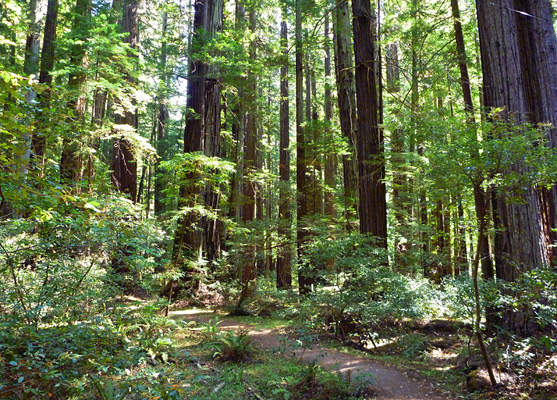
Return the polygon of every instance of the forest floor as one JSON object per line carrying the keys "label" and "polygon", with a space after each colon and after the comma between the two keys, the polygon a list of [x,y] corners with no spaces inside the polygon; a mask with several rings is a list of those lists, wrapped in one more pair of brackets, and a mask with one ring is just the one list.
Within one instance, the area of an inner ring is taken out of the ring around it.
{"label": "forest floor", "polygon": [[215,318],[219,318],[218,327],[222,330],[231,330],[237,333],[242,331],[247,332],[248,336],[260,350],[278,353],[285,357],[293,357],[308,363],[316,363],[325,369],[335,373],[340,372],[350,380],[369,379],[377,398],[381,400],[447,400],[455,398],[453,394],[441,388],[440,384],[431,379],[412,370],[390,365],[385,362],[358,352],[329,348],[326,341],[314,340],[310,343],[302,337],[279,323],[259,323],[254,318],[228,317],[219,314],[198,310],[176,310],[171,312],[171,317],[188,321],[194,321],[198,324],[214,324]]}

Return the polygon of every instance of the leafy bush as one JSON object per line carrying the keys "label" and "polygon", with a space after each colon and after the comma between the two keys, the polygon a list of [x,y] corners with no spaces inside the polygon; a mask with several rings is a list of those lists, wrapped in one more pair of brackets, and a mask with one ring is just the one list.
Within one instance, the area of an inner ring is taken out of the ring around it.
{"label": "leafy bush", "polygon": [[0,323],[0,352],[2,356],[0,360],[0,393],[6,393],[8,397],[37,398],[70,398],[74,396],[80,398],[91,390],[91,385],[98,386],[100,377],[128,375],[129,371],[149,365],[164,363],[173,355],[173,346],[167,334],[177,326],[175,322],[157,316],[144,309],[133,310],[121,307],[114,307],[105,313],[84,321],[73,324],[58,324],[40,327],[39,329],[3,318]]}

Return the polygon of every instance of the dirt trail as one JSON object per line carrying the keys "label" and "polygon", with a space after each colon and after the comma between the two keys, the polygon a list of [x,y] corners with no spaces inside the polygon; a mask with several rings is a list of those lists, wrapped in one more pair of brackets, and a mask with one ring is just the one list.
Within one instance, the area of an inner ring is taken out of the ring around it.
{"label": "dirt trail", "polygon": [[[311,349],[287,349],[289,353],[306,361],[310,362],[315,360],[318,364],[331,371],[339,371],[353,378],[360,374],[371,374],[379,400],[449,400],[455,398],[451,395],[443,392],[427,379],[412,371],[404,371],[363,356],[342,352],[338,350],[324,348],[318,344],[313,344]],[[218,316],[221,321],[219,327],[225,330],[247,330],[254,343],[262,349],[276,349],[283,348],[285,344],[280,341],[281,332],[276,329],[259,329],[251,325],[240,322],[232,317],[226,317]],[[171,312],[171,316],[201,323],[207,323],[216,317],[216,314],[203,312],[197,313],[177,311]]]}

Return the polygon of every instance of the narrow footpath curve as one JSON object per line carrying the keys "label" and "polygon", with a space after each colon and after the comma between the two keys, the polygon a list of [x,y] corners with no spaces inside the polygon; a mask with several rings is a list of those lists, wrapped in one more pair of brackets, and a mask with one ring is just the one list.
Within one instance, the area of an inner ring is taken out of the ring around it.
{"label": "narrow footpath curve", "polygon": [[[450,394],[442,391],[424,377],[412,371],[406,371],[386,365],[379,361],[368,358],[362,355],[357,355],[333,349],[327,349],[317,344],[313,344],[311,349],[291,349],[291,354],[309,362],[315,361],[324,368],[331,371],[338,371],[353,378],[360,374],[371,374],[379,400],[450,400],[455,398]],[[208,323],[216,317],[220,318],[219,328],[226,330],[247,330],[249,336],[257,346],[263,349],[277,349],[284,345],[279,339],[280,333],[278,329],[258,329],[252,325],[240,322],[232,317],[223,317],[212,313],[184,311],[174,311],[169,314],[176,318],[193,321],[200,323]]]}

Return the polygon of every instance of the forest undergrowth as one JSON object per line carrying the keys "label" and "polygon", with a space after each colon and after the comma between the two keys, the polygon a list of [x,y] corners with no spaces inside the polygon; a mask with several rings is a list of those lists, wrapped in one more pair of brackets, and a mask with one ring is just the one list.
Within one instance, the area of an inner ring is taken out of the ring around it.
{"label": "forest undergrowth", "polygon": [[[179,296],[161,297],[160,292],[173,277],[158,267],[167,261],[164,249],[168,239],[163,230],[150,220],[142,220],[129,212],[130,203],[118,198],[86,201],[77,208],[71,201],[63,212],[41,210],[31,217],[1,225],[1,268],[6,278],[0,284],[0,399],[167,399],[196,398],[332,399],[371,398],[369,385],[324,370],[316,364],[308,365],[295,358],[277,357],[273,349],[258,349],[245,332],[221,330],[217,321],[202,324],[167,316],[173,310],[201,306],[223,313],[247,315],[239,321],[279,333],[279,328],[287,328],[283,338],[285,346],[311,346],[312,342],[351,349],[408,370],[414,370],[465,398],[548,399],[556,397],[557,339],[549,328],[523,340],[504,331],[486,332],[486,344],[500,384],[495,389],[489,384],[474,334],[474,300],[472,279],[466,275],[445,278],[440,285],[415,273],[402,273],[384,265],[384,250],[376,248],[363,236],[353,234],[334,241],[327,240],[329,232],[315,236],[304,257],[305,270],[314,276],[314,290],[302,297],[294,290],[277,290],[274,280],[262,271],[248,298],[237,308],[242,288],[241,280],[233,275],[235,264],[222,265],[211,278],[200,270],[194,295],[183,289]],[[536,318],[550,328],[555,315],[555,273],[538,269],[511,288],[537,307]],[[482,303],[498,310],[496,301],[504,301],[500,287],[481,284]]]}

